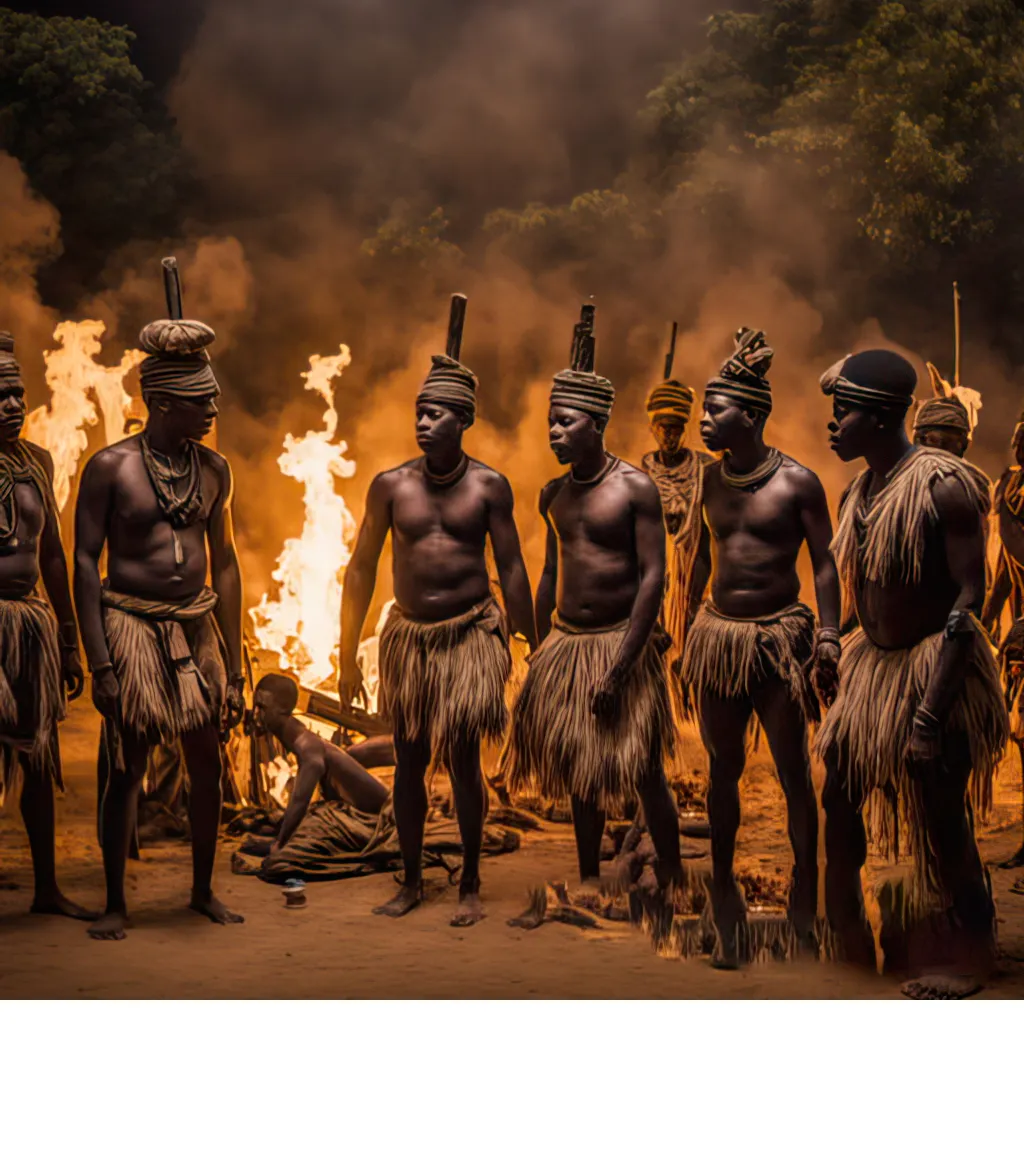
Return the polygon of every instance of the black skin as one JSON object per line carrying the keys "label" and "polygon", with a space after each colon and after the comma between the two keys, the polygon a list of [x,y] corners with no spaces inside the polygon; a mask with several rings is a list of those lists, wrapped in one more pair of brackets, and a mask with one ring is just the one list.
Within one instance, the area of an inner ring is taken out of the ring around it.
{"label": "black skin", "polygon": [[[232,526],[232,475],[226,459],[200,444],[199,452],[203,478],[204,508],[196,523],[178,532],[184,556],[183,565],[175,565],[171,525],[162,514],[143,462],[138,435],[98,452],[83,470],[76,509],[74,595],[89,667],[108,665],[110,658],[103,626],[99,561],[106,545],[107,577],[113,590],[158,600],[189,601],[209,581],[219,600],[215,615],[225,641],[229,687],[213,714],[221,719],[182,736],[182,747],[189,776],[193,851],[193,886],[189,907],[219,924],[242,922],[242,917],[228,910],[213,893],[211,885],[222,800],[220,746],[221,728],[237,725],[245,711],[241,690],[241,582]],[[120,731],[127,771],[111,773],[103,810],[103,850],[107,895],[106,913],[88,930],[93,939],[123,940],[127,917],[124,889],[125,863],[150,744],[124,729]],[[216,396],[196,401],[157,395],[150,408],[146,434],[155,451],[179,459],[187,440],[199,441],[209,432],[217,413]],[[93,677],[92,696],[99,713],[117,724],[120,688],[114,671],[110,667]]]}
{"label": "black skin", "polygon": [[968,446],[968,438],[966,434],[954,428],[942,427],[924,427],[915,431],[914,442],[918,446],[934,448],[949,452],[959,458],[964,459]]}
{"label": "black skin", "polygon": [[[682,463],[688,450],[681,445],[688,423],[680,417],[660,416],[650,421],[651,432],[658,445],[657,458],[666,468],[673,468]],[[710,576],[711,564],[711,552],[710,537],[706,522],[702,522],[702,529],[693,563],[693,574],[691,584],[691,593],[688,615],[691,622],[700,604],[700,598]],[[674,535],[681,526],[666,514],[666,527],[669,535]],[[674,673],[678,673],[678,667],[673,667]],[[699,595],[692,591],[699,589]]]}
{"label": "black skin", "polygon": [[[862,582],[855,590],[857,615],[871,641],[886,649],[906,649],[941,631],[953,609],[981,612],[985,590],[984,522],[956,480],[937,480],[932,491],[938,522],[926,551],[918,584]],[[971,751],[967,740],[942,740],[916,725],[908,753],[922,785],[929,841],[962,931],[961,972],[970,971],[976,979],[984,979],[994,953],[994,912],[976,842],[966,792],[971,769]],[[827,762],[823,802],[826,818],[826,910],[848,959],[875,968],[874,947],[864,910],[860,871],[866,857],[866,839],[861,809],[866,797],[850,793],[834,762]],[[829,427],[831,449],[845,462],[863,458],[873,474],[868,495],[875,495],[884,487],[886,475],[911,451],[901,416],[836,403]],[[969,641],[946,638],[921,704],[934,716],[943,717],[963,684],[970,657]],[[949,974],[926,974],[914,982],[914,996],[948,995]]]}
{"label": "black skin", "polygon": [[[388,534],[392,537],[394,595],[400,608],[416,619],[438,621],[461,615],[490,596],[485,548],[489,538],[511,627],[535,648],[536,632],[529,582],[513,517],[513,494],[506,477],[472,458],[462,479],[446,488],[431,483],[424,469],[443,477],[459,467],[464,455],[461,441],[469,423],[462,413],[437,404],[420,402],[416,407],[416,436],[423,455],[375,477],[368,491],[365,514],[344,583],[341,614],[339,697],[348,706],[363,691],[356,653],[375,585],[379,559]],[[416,908],[422,898],[422,845],[427,806],[426,775],[432,754],[428,742],[408,740],[395,733],[396,766],[393,801],[404,866],[404,881],[395,897],[374,912],[395,918]],[[450,771],[464,855],[459,904],[451,925],[465,928],[484,917],[479,895],[479,865],[487,798],[481,770],[479,741],[474,740],[455,750]]]}
{"label": "black skin", "polygon": [[344,800],[360,811],[375,814],[379,813],[388,799],[388,789],[374,777],[349,753],[310,731],[294,715],[292,709],[283,706],[274,693],[258,690],[254,696],[254,718],[258,731],[268,732],[279,740],[287,750],[295,755],[298,768],[290,799],[270,854],[271,858],[287,844],[305,816],[317,786],[327,778]]}
{"label": "black skin", "polygon": [[[1014,593],[1007,560],[1007,554],[1019,563],[1024,563],[1024,523],[1014,515],[1006,504],[1005,496],[1007,485],[1013,473],[1008,469],[1000,479],[996,489],[994,503],[997,510],[1001,548],[994,578],[985,603],[981,618],[982,625],[997,644],[1000,637],[1000,620],[1004,608],[1009,600],[1011,615],[1015,620],[1024,614],[1024,605]],[[1011,446],[1017,468],[1024,467],[1024,437],[1018,425]],[[1024,866],[1024,843],[1001,867],[1014,868]],[[1024,745],[1015,740],[1022,771],[1024,776]]]}
{"label": "black skin", "polygon": [[[748,697],[722,697],[707,691],[700,700],[701,734],[711,762],[707,804],[711,831],[713,869],[712,902],[719,939],[713,963],[724,968],[737,967],[737,933],[745,915],[744,901],[734,875],[735,844],[740,821],[739,783],[745,767],[745,733],[752,714],[756,714],[766,734],[787,803],[789,836],[795,859],[790,888],[790,917],[801,940],[811,947],[817,903],[817,806],[811,777],[805,717],[783,681],[775,677],[757,685]],[[831,551],[832,528],[824,489],[815,474],[786,456],[778,470],[760,487],[737,490],[724,482],[720,462],[705,472],[703,514],[712,536],[712,599],[724,614],[742,619],[768,616],[799,600],[798,554],[806,543],[812,565],[820,626],[838,629],[840,606],[839,580]],[[710,451],[725,453],[732,474],[752,472],[770,453],[763,440],[764,417],[749,412],[724,395],[708,391],[701,420],[701,437]],[[818,644],[811,677],[825,706],[833,701],[837,690],[839,645]]]}
{"label": "black skin", "polygon": [[[0,599],[19,599],[33,591],[41,578],[57,620],[61,644],[61,670],[64,687],[71,701],[82,695],[84,680],[78,648],[78,633],[73,608],[59,521],[48,511],[33,483],[20,483],[15,486],[15,498],[18,514],[18,530],[13,553],[0,556]],[[20,751],[23,781],[20,806],[29,840],[34,872],[34,897],[31,909],[33,913],[64,915],[83,920],[95,920],[95,915],[64,897],[56,880],[54,791],[51,776],[27,751]],[[0,454],[20,437],[26,414],[25,393],[20,380],[4,380],[0,382]],[[54,471],[50,453],[29,442],[26,447],[40,459],[52,486]],[[17,700],[34,695],[39,686],[27,683],[16,683],[11,686]],[[31,738],[35,733],[18,734]]]}
{"label": "black skin", "polygon": [[[595,716],[611,722],[618,718],[626,678],[645,647],[659,616],[665,581],[665,532],[659,495],[653,482],[641,471],[620,460],[599,484],[584,486],[606,468],[610,459],[604,445],[604,425],[588,413],[553,404],[549,411],[549,443],[560,464],[570,466],[570,472],[544,486],[539,507],[547,527],[545,565],[536,593],[535,611],[541,639],[549,633],[555,609],[570,624],[594,628],[629,621],[614,664],[595,691],[592,706]],[[678,819],[660,760],[646,766],[638,794],[658,858],[656,873],[661,887],[682,881]],[[581,882],[598,884],[600,873],[600,849],[606,814],[590,801],[574,796],[571,804]]]}

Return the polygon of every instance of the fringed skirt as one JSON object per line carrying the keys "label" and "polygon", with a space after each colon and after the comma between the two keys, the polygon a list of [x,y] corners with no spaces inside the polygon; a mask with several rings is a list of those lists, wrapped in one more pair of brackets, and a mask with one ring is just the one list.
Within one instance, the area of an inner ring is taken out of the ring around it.
{"label": "fringed skirt", "polygon": [[770,678],[781,679],[788,687],[790,696],[800,707],[808,723],[816,723],[820,716],[817,700],[810,683],[809,667],[813,652],[815,616],[808,606],[797,603],[771,616],[748,619],[727,617],[709,602],[705,602],[695,618],[688,634],[681,673],[688,714],[699,713],[701,697],[708,694],[724,698],[748,697],[757,685]]}
{"label": "fringed skirt", "polygon": [[494,599],[488,599],[460,616],[437,623],[411,619],[396,605],[391,609],[381,634],[379,653],[380,667],[381,713],[391,721],[396,738],[408,741],[429,740],[434,767],[450,768],[455,747],[474,741],[501,741],[509,721],[504,689],[512,667],[505,616]]}
{"label": "fringed skirt", "polygon": [[[816,751],[825,761],[829,772],[837,772],[850,797],[867,800],[868,835],[880,851],[893,856],[898,849],[899,825],[904,828],[916,878],[934,893],[939,886],[928,839],[920,782],[910,773],[908,753],[914,718],[936,666],[943,634],[931,635],[912,649],[879,649],[860,628],[845,639],[840,664],[840,685],[837,700],[829,710],[817,738]],[[983,818],[991,808],[994,776],[1010,734],[995,658],[986,637],[976,628],[969,666],[962,685],[944,718],[943,736],[966,735],[974,758],[969,787],[974,810]]]}
{"label": "fringed skirt", "polygon": [[219,711],[226,694],[226,673],[220,633],[212,613],[218,599],[208,588],[189,604],[177,605],[124,596],[106,589],[103,594],[105,632],[112,663],[120,685],[121,722],[125,728],[150,744],[171,744],[183,734],[219,720]]}
{"label": "fringed skirt", "polygon": [[604,724],[592,714],[593,695],[617,657],[628,622],[604,629],[582,630],[559,620],[530,659],[528,675],[514,708],[510,738],[502,759],[502,772],[512,793],[530,791],[549,799],[579,798],[611,811],[635,796],[638,784],[648,773],[659,772],[674,753],[675,735],[662,647],[652,636],[627,677],[617,718]]}
{"label": "fringed skirt", "polygon": [[47,602],[33,595],[17,600],[0,600],[0,804],[8,787],[13,786],[16,771],[26,755],[35,770],[47,773],[62,788],[57,723],[65,717],[65,699],[62,681],[56,620]]}

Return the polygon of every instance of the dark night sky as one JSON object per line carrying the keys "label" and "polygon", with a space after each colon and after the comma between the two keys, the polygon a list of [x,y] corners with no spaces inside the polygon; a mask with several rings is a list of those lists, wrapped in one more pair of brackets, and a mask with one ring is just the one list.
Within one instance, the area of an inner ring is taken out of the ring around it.
{"label": "dark night sky", "polygon": [[48,3],[4,3],[0,5],[14,11],[44,16],[65,15],[78,18],[90,16],[115,24],[128,26],[139,36],[134,47],[133,58],[148,80],[161,87],[173,79],[182,56],[200,25],[209,0],[67,0],[58,0]]}

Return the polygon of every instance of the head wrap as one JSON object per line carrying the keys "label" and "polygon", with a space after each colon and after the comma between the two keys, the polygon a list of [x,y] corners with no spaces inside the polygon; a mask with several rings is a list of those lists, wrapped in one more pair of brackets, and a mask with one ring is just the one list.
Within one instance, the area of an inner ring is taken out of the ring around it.
{"label": "head wrap", "polygon": [[0,330],[0,379],[7,380],[20,380],[21,376],[19,364],[14,354],[15,344],[13,336],[8,332]]}
{"label": "head wrap", "polygon": [[904,412],[910,407],[917,384],[917,374],[912,364],[898,353],[885,349],[874,349],[847,356],[830,367],[819,380],[823,392],[843,404]]}
{"label": "head wrap", "polygon": [[459,362],[445,355],[433,355],[431,368],[419,391],[418,400],[436,404],[453,409],[467,417],[470,425],[474,422],[476,413],[476,397],[478,382],[474,373]]}
{"label": "head wrap", "polygon": [[209,326],[198,321],[162,319],[149,324],[140,332],[139,347],[148,354],[140,368],[141,387],[144,400],[155,394],[168,395],[187,399],[199,399],[218,394],[219,387],[206,350],[215,338],[215,333]]}
{"label": "head wrap", "polygon": [[914,428],[915,433],[924,429],[947,429],[961,432],[965,437],[970,438],[971,432],[969,416],[966,408],[956,396],[929,399],[920,404],[915,415]]}
{"label": "head wrap", "polygon": [[747,408],[768,415],[772,409],[772,399],[770,385],[766,377],[774,356],[774,350],[768,345],[763,331],[742,327],[736,334],[734,352],[722,365],[717,376],[713,377],[706,386],[705,393],[719,393]]}
{"label": "head wrap", "polygon": [[649,418],[653,421],[658,418],[675,418],[685,423],[689,419],[696,397],[695,389],[674,380],[666,380],[652,389],[648,397],[646,407]]}
{"label": "head wrap", "polygon": [[554,376],[550,397],[550,405],[558,405],[607,419],[610,415],[613,406],[615,393],[614,388],[609,380],[590,372],[583,372],[572,369],[565,369]]}

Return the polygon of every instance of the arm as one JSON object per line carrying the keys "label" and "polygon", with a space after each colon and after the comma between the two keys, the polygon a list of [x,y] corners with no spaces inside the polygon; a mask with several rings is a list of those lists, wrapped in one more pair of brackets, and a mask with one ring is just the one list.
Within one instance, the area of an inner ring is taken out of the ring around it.
{"label": "arm", "polygon": [[234,540],[232,514],[233,480],[228,462],[219,456],[216,461],[221,482],[219,495],[213,506],[207,526],[207,535],[210,557],[212,587],[218,598],[215,616],[223,637],[227,654],[228,686],[226,728],[230,729],[240,722],[244,714],[244,707],[241,645],[242,631],[242,584]]}
{"label": "arm", "polygon": [[707,524],[703,518],[703,512],[701,508],[701,533],[699,538],[697,552],[695,557],[690,590],[689,603],[687,607],[688,617],[688,624],[692,623],[703,599],[711,573],[711,558],[710,533]]}
{"label": "arm", "polygon": [[553,494],[548,486],[542,491],[540,502],[540,512],[546,526],[545,563],[536,593],[535,606],[535,616],[538,639],[542,642],[551,630],[551,623],[556,607],[558,568],[558,546],[557,537],[549,515],[550,504]]}
{"label": "arm", "polygon": [[835,561],[831,551],[832,527],[825,492],[818,478],[813,473],[805,472],[803,486],[804,490],[800,509],[801,523],[811,559],[819,623],[819,630],[814,643],[812,680],[819,695],[827,706],[834,702],[838,688],[838,665],[841,649],[839,638],[840,606],[840,585]]}
{"label": "arm", "polygon": [[1011,591],[1011,579],[1005,551],[1001,546],[992,585],[983,608],[981,619],[982,626],[992,636],[994,641],[998,642],[1002,612]]}
{"label": "arm", "polygon": [[317,787],[323,779],[326,772],[326,762],[322,750],[318,749],[300,752],[297,747],[296,751],[298,770],[287,808],[280,824],[277,838],[271,852],[281,850],[294,834],[305,816]]}
{"label": "arm", "polygon": [[[41,577],[51,605],[57,618],[63,678],[70,699],[77,699],[83,691],[84,680],[78,647],[78,630],[72,602],[66,558],[61,537],[59,520],[55,514],[55,507],[47,507],[46,517],[40,541],[39,559]],[[52,487],[54,473],[52,459],[48,452],[40,450],[39,454]]]}
{"label": "arm", "polygon": [[918,760],[932,760],[938,757],[940,718],[946,715],[962,685],[970,660],[976,629],[969,616],[980,612],[984,601],[985,585],[985,547],[983,522],[972,502],[955,479],[937,481],[933,488],[933,500],[941,522],[946,562],[951,576],[960,589],[944,632],[935,668],[915,718],[911,754]]}
{"label": "arm", "polygon": [[371,484],[367,496],[365,513],[351,560],[345,572],[342,595],[338,690],[342,706],[349,706],[361,690],[362,680],[357,661],[358,646],[374,589],[378,563],[391,524],[391,504],[389,486],[384,474],[379,474]]}
{"label": "arm", "polygon": [[490,505],[489,531],[499,578],[513,632],[525,637],[531,652],[538,646],[532,596],[517,529],[513,516],[514,500],[510,485],[504,477],[498,477],[496,494]]}
{"label": "arm", "polygon": [[595,692],[592,704],[593,713],[601,719],[612,719],[616,714],[627,675],[645,646],[658,619],[664,594],[665,574],[665,531],[660,499],[654,484],[645,477],[635,485],[633,498],[634,532],[638,572],[638,587],[627,627],[613,665]]}
{"label": "arm", "polygon": [[75,510],[74,599],[87,661],[93,676],[93,700],[98,710],[107,718],[114,718],[120,689],[111,664],[103,625],[99,563],[106,538],[106,527],[113,498],[114,464],[103,452],[91,459],[83,471]]}

